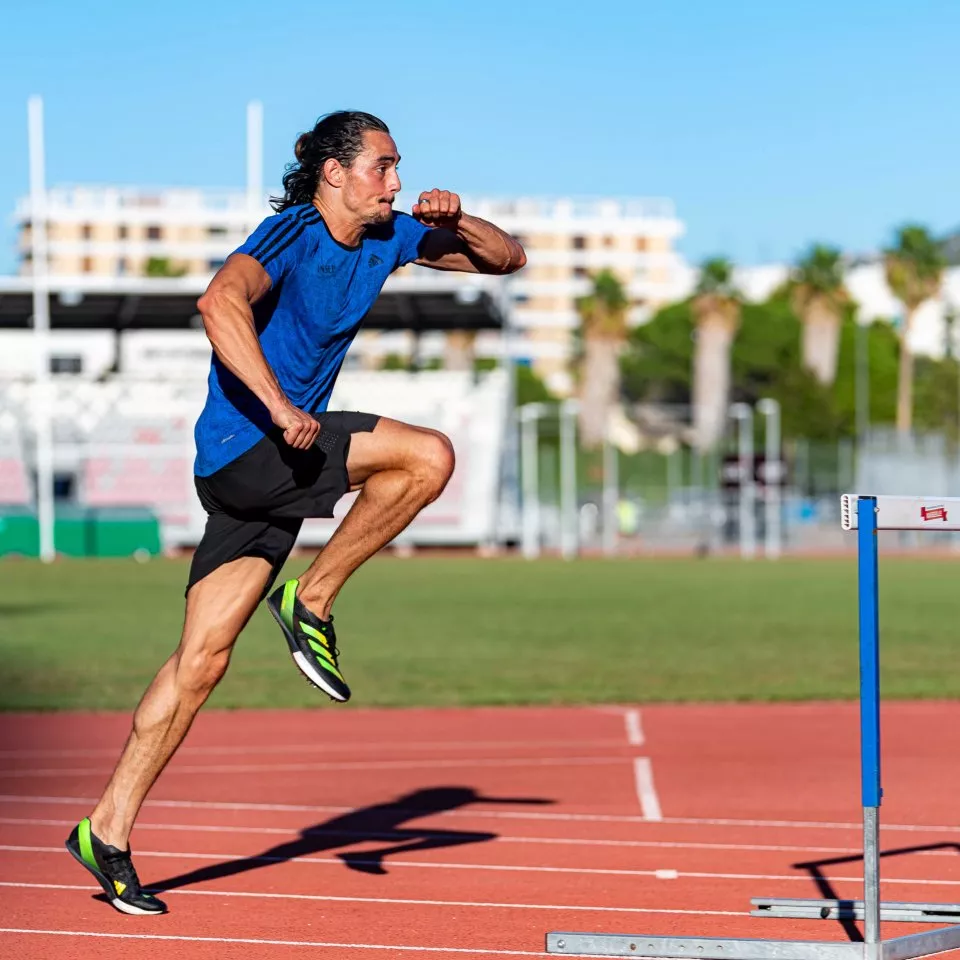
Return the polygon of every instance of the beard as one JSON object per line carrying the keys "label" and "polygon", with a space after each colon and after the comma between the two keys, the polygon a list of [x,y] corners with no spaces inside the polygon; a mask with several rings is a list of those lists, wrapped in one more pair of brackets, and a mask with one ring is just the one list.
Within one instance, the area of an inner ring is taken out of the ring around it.
{"label": "beard", "polygon": [[391,220],[393,211],[392,207],[382,203],[378,205],[372,217],[371,222],[375,224],[385,223]]}

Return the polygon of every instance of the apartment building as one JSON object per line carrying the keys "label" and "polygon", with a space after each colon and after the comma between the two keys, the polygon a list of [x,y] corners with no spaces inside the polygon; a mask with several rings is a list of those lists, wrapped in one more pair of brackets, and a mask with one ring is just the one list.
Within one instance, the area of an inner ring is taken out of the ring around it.
{"label": "apartment building", "polygon": [[[503,281],[503,301],[514,333],[511,349],[520,360],[527,360],[557,390],[569,389],[569,361],[577,322],[576,299],[589,291],[591,274],[610,268],[624,281],[630,299],[632,322],[641,322],[654,308],[683,294],[687,269],[674,247],[684,228],[667,199],[463,198],[464,209],[494,222],[523,241],[529,264],[523,272]],[[271,212],[264,198],[251,196],[250,191],[103,186],[78,186],[49,190],[47,204],[49,270],[56,276],[119,277],[169,273],[203,277],[211,275],[257,223]],[[32,273],[29,199],[23,198],[17,207],[21,275]],[[361,336],[357,349],[372,356],[385,353],[382,334]],[[425,287],[441,278],[432,272],[409,267],[400,282],[416,280]],[[482,333],[474,346],[479,354],[497,352],[501,341]],[[409,209],[414,197],[400,197],[396,208]],[[465,276],[462,281],[466,292],[473,281]]]}

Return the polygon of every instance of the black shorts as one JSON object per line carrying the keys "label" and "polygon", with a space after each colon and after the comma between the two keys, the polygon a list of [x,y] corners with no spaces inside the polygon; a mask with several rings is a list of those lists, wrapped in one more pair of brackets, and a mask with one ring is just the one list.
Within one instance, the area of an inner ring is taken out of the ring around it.
{"label": "black shorts", "polygon": [[248,451],[208,477],[194,477],[198,496],[208,516],[204,533],[193,556],[187,589],[225,563],[245,556],[262,557],[271,564],[272,572],[265,594],[292,550],[304,517],[333,517],[333,506],[350,488],[346,464],[352,433],[373,431],[380,417],[358,412],[334,412],[315,415],[322,427],[316,445],[303,452],[284,443],[281,433],[267,435]]}

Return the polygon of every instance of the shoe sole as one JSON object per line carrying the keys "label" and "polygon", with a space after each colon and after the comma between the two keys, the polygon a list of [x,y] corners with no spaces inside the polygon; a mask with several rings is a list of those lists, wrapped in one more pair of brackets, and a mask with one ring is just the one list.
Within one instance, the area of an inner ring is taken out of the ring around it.
{"label": "shoe sole", "polygon": [[346,702],[346,698],[339,694],[325,681],[320,673],[309,661],[297,645],[294,637],[274,605],[268,601],[266,605],[283,632],[293,661],[302,674],[311,684],[325,693],[333,700],[337,702]]}
{"label": "shoe sole", "polygon": [[167,910],[148,910],[126,903],[118,898],[109,880],[99,871],[95,869],[79,854],[70,847],[69,843],[65,843],[65,847],[74,859],[97,879],[104,891],[111,906],[119,912],[129,915],[163,915]]}

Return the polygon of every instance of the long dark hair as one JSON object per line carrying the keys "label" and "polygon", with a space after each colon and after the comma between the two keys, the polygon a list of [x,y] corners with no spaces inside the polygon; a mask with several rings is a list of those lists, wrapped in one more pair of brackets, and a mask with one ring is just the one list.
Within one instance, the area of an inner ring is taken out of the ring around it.
{"label": "long dark hair", "polygon": [[278,214],[289,207],[311,202],[316,192],[324,164],[329,159],[335,159],[348,168],[363,149],[363,135],[368,129],[389,134],[388,126],[374,115],[358,111],[336,111],[321,117],[311,131],[298,135],[294,150],[296,161],[287,165],[282,181],[285,193],[283,197],[271,197],[270,204]]}

